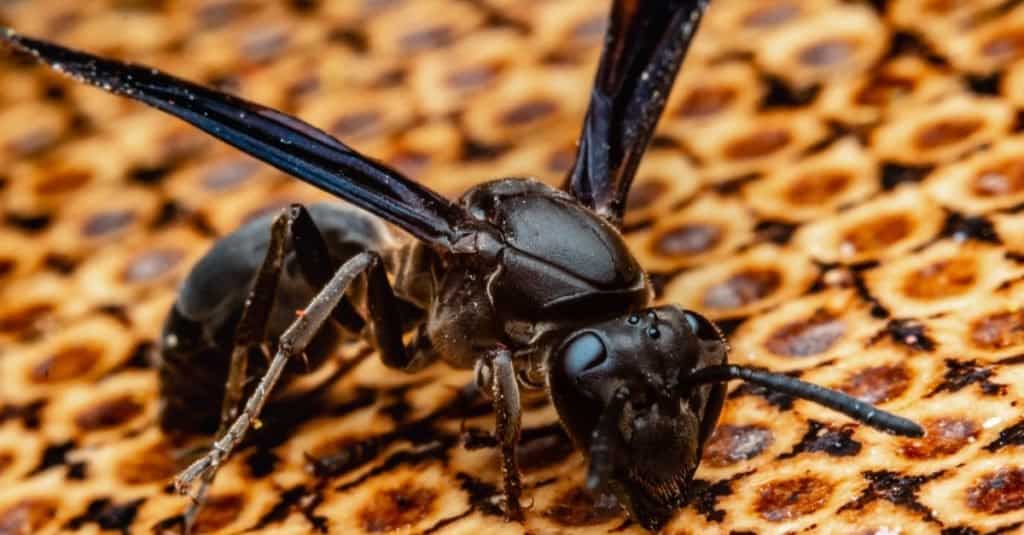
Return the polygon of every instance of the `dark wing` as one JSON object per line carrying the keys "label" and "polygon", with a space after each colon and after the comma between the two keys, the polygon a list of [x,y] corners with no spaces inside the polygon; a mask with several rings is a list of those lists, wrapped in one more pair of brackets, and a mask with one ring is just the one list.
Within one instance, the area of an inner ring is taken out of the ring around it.
{"label": "dark wing", "polygon": [[263,106],[180,79],[154,69],[102,58],[17,34],[11,30],[0,28],[0,40],[30,54],[57,71],[110,92],[132,98],[182,119],[218,138],[271,165],[371,212],[400,227],[421,240],[449,248],[458,240],[456,226],[467,217],[462,208],[386,166],[361,154],[324,132],[296,118]]}
{"label": "dark wing", "polygon": [[582,203],[616,224],[620,221],[629,189],[638,165],[655,128],[683,58],[696,32],[702,15],[711,0],[615,0],[612,8],[610,25],[580,139],[576,161],[564,187]]}

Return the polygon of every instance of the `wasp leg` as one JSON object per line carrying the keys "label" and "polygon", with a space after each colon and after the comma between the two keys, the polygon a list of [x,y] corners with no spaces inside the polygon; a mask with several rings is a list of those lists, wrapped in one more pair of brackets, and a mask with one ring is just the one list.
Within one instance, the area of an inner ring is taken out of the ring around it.
{"label": "wasp leg", "polygon": [[506,514],[510,520],[523,520],[523,513],[519,500],[522,488],[516,452],[521,430],[521,405],[518,382],[510,353],[507,348],[499,348],[494,351],[490,359],[490,392],[496,417],[495,436],[499,444],[502,459],[503,489],[506,500]]}
{"label": "wasp leg", "polygon": [[[324,238],[305,207],[294,203],[274,220],[271,230],[271,239],[268,251],[250,291],[237,329],[218,436],[223,433],[230,422],[236,415],[238,406],[242,398],[245,381],[248,349],[266,340],[266,328],[289,244],[295,255],[303,278],[313,287],[322,289],[329,281],[334,268]],[[332,312],[332,317],[352,333],[360,332],[365,324],[348,299],[344,299]]]}
{"label": "wasp leg", "polygon": [[[322,288],[329,282],[336,267],[329,254],[325,239],[306,208],[298,204],[292,204],[287,211],[292,248],[295,252],[302,276],[311,287]],[[332,312],[332,318],[352,333],[359,333],[366,324],[348,298],[344,298]]]}
{"label": "wasp leg", "polygon": [[290,223],[287,211],[275,217],[271,229],[271,238],[266,255],[251,285],[235,334],[227,382],[222,406],[221,423],[218,436],[226,430],[226,426],[236,415],[238,406],[242,398],[248,363],[249,352],[252,347],[265,341],[267,326],[283,266]]}
{"label": "wasp leg", "polygon": [[435,361],[436,357],[424,325],[420,325],[408,347],[403,340],[404,326],[401,317],[400,302],[396,296],[389,281],[383,260],[376,253],[372,253],[377,258],[367,271],[367,291],[366,300],[373,337],[383,363],[389,367],[408,372],[419,371]]}
{"label": "wasp leg", "polygon": [[[264,259],[251,287],[236,330],[222,410],[221,423],[217,436],[221,435],[236,416],[244,393],[249,352],[252,347],[265,342],[270,314],[289,246],[294,251],[303,277],[312,287],[321,288],[330,280],[333,267],[324,239],[306,209],[301,205],[293,204],[274,219],[271,229],[271,239]],[[353,332],[359,332],[365,324],[346,298],[332,313],[335,320]]]}
{"label": "wasp leg", "polygon": [[343,264],[305,310],[280,337],[276,354],[239,415],[220,437],[213,444],[209,452],[186,469],[175,480],[175,485],[179,492],[187,494],[193,483],[198,479],[212,478],[222,463],[242,440],[263,408],[286,365],[294,357],[299,356],[344,297],[347,289],[355,278],[379,261],[379,256],[371,252],[364,252],[353,257]]}
{"label": "wasp leg", "polygon": [[[264,342],[270,311],[273,305],[286,251],[286,244],[292,220],[287,211],[277,216],[272,223],[270,243],[260,268],[253,280],[235,333],[224,397],[222,402],[220,427],[216,436],[222,435],[237,412],[242,399],[248,367],[249,352],[252,347]],[[192,504],[185,513],[183,520],[186,533],[190,532],[203,505],[213,478],[212,472],[202,478],[200,487],[192,497]]]}

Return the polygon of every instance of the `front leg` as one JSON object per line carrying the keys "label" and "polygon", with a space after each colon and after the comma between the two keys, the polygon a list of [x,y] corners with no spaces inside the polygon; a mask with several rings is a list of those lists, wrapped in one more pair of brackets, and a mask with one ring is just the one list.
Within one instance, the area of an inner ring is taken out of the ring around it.
{"label": "front leg", "polygon": [[260,413],[289,360],[296,356],[300,356],[308,344],[341,301],[353,280],[377,262],[379,257],[374,253],[366,252],[353,257],[340,267],[330,280],[280,338],[277,351],[264,375],[247,401],[241,413],[212,446],[209,452],[190,466],[175,479],[175,485],[179,492],[187,494],[196,478],[211,479],[221,464],[241,441]]}
{"label": "front leg", "polygon": [[506,502],[506,513],[509,519],[519,521],[523,520],[523,512],[519,500],[522,488],[517,457],[517,445],[520,439],[521,425],[521,406],[518,382],[512,360],[511,352],[506,348],[502,347],[492,351],[487,355],[490,366],[489,381],[493,407],[496,416],[495,437],[499,443],[502,462],[503,486]]}

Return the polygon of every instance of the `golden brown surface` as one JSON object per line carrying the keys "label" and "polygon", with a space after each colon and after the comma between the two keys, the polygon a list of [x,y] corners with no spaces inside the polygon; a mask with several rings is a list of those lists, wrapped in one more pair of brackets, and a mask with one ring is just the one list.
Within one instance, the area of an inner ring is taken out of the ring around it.
{"label": "golden brown surface", "polygon": [[[734,361],[794,372],[921,421],[929,433],[921,440],[896,439],[807,403],[735,387],[697,477],[694,499],[664,531],[671,533],[986,533],[1018,530],[1024,521],[1024,420],[1019,417],[1024,355],[1024,144],[1018,114],[1024,99],[1024,5],[1000,0],[943,1],[715,0],[638,179],[628,216],[630,244],[663,289],[661,299],[703,311],[731,331]],[[117,530],[146,533],[167,525],[187,504],[166,489],[179,447],[154,428],[156,379],[146,360],[181,277],[214,239],[259,212],[325,197],[156,112],[65,80],[6,52],[0,60],[0,526],[0,534]],[[0,0],[0,23],[95,52],[148,63],[299,115],[451,196],[486,178],[527,174],[556,184],[568,169],[601,40],[606,3],[590,0],[358,0],[266,2],[251,0]],[[442,404],[468,376],[437,367],[417,376],[401,376],[370,358],[337,386],[326,409],[280,445],[244,450],[219,475],[199,531],[521,533],[640,532],[617,511],[594,507],[578,488],[584,469],[581,456],[568,450],[546,404],[528,406],[523,452],[529,511],[525,525],[503,523],[492,496],[500,478],[494,450],[465,451],[458,443],[459,421],[445,421],[428,433],[407,433],[346,473],[321,480],[307,472],[306,454],[323,455],[404,426]],[[486,413],[465,424],[486,431],[493,421]]]}

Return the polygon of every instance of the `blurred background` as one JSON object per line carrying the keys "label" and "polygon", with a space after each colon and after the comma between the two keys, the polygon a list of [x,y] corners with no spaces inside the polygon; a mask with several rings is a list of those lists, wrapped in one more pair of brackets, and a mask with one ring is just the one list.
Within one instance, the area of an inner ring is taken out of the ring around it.
{"label": "blurred background", "polygon": [[[1024,468],[1020,467],[1024,285],[1024,137],[1020,136],[1024,78],[1024,5],[1015,0],[714,0],[685,64],[634,186],[626,216],[626,238],[665,301],[695,309],[720,322],[730,335],[734,361],[790,372],[919,420],[930,432],[921,440],[899,439],[857,426],[824,409],[745,387],[734,389],[694,485],[692,501],[665,532],[980,533],[1013,531],[1024,522]],[[169,531],[187,503],[165,488],[184,443],[155,429],[156,377],[148,363],[178,282],[214,240],[256,216],[328,197],[144,106],[63,79],[18,54],[0,51],[0,533]],[[0,0],[0,24],[91,52],[150,65],[293,114],[453,198],[475,183],[503,176],[531,176],[557,186],[570,168],[603,36],[609,2],[591,0],[80,0]],[[440,404],[468,376],[437,367],[415,376],[398,376],[371,358],[332,391],[328,408],[301,424],[293,437],[250,449],[223,469],[199,531],[376,532],[640,533],[616,509],[594,503],[578,487],[585,468],[543,401],[527,408],[524,447],[529,514],[525,525],[502,523],[493,499],[500,476],[493,450],[466,452],[458,444],[459,422],[440,422],[430,440],[409,436],[382,446],[350,471],[327,479],[310,476],[306,454],[322,455],[399,428]],[[484,413],[467,421],[471,429],[489,430],[492,418]]]}

